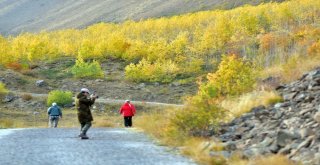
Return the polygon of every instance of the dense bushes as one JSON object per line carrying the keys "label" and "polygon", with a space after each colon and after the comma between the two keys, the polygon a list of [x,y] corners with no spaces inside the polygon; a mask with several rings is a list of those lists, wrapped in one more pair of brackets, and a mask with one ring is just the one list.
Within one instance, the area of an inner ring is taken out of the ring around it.
{"label": "dense bushes", "polygon": [[225,115],[225,111],[214,102],[211,101],[213,100],[209,100],[199,99],[198,97],[194,97],[189,100],[189,104],[187,104],[187,107],[182,110],[177,112],[177,113],[170,121],[171,125],[178,129],[179,132],[182,132],[192,136],[207,136],[213,133],[214,130],[218,127],[218,123],[222,121],[223,120]]}
{"label": "dense bushes", "polygon": [[[14,37],[0,37],[0,62],[4,67],[11,63],[31,64],[40,60],[57,58],[63,56],[74,56],[80,55],[85,59],[117,58],[125,60],[129,63],[135,63],[128,68],[138,68],[139,62],[144,59],[154,67],[159,64],[164,67],[174,65],[177,69],[166,71],[152,72],[153,77],[144,72],[142,77],[150,77],[142,79],[140,74],[127,74],[127,79],[135,81],[159,81],[157,79],[166,79],[161,81],[165,82],[170,81],[177,74],[185,76],[196,76],[204,72],[210,72],[221,59],[221,54],[227,54],[234,53],[249,60],[254,61],[261,67],[283,64],[294,54],[316,56],[319,52],[319,43],[320,33],[319,26],[320,0],[293,0],[280,3],[269,3],[256,6],[246,6],[224,11],[206,11],[165,18],[149,19],[136,22],[132,21],[117,24],[109,23],[100,23],[81,30],[72,29],[49,32],[43,32],[36,34],[24,33]],[[174,75],[168,77],[169,73]],[[161,58],[161,62],[156,61]]]}
{"label": "dense bushes", "polygon": [[98,61],[94,61],[90,63],[89,62],[85,62],[81,56],[79,54],[77,61],[76,59],[76,64],[72,67],[71,71],[74,76],[78,78],[85,78],[83,77],[92,78],[99,78],[104,77],[104,74]]}
{"label": "dense bushes", "polygon": [[143,81],[154,82],[170,82],[175,79],[177,72],[179,69],[176,64],[171,61],[165,62],[159,60],[154,63],[152,63],[144,59],[141,61],[135,65],[136,64],[131,64],[127,66],[126,66],[125,70],[126,78],[129,80],[139,82]]}
{"label": "dense bushes", "polygon": [[235,55],[232,55],[228,56],[223,56],[221,63],[219,65],[218,69],[215,73],[211,73],[207,74],[208,82],[206,86],[208,92],[208,89],[215,89],[218,95],[223,95],[221,96],[230,95],[238,95],[242,93],[250,91],[253,87],[256,81],[257,73],[257,68],[251,63],[247,62],[244,60],[240,58]]}
{"label": "dense bushes", "polygon": [[209,73],[207,77],[209,81],[205,82],[200,82],[199,87],[198,94],[187,99],[186,104],[187,105],[184,109],[173,116],[170,122],[173,127],[178,129],[178,131],[192,136],[207,135],[215,129],[218,125],[218,123],[224,120],[226,116],[226,110],[219,106],[219,101],[222,97],[238,95],[248,91],[253,88],[255,81],[256,76],[255,67],[251,64],[246,62],[242,59],[234,55],[228,56],[223,56],[222,61],[219,66],[217,71],[214,73]]}
{"label": "dense bushes", "polygon": [[49,92],[47,101],[47,105],[50,106],[51,106],[52,103],[55,102],[59,105],[63,106],[64,105],[72,103],[73,99],[72,98],[72,92],[68,91],[64,91],[54,90],[50,92]]}

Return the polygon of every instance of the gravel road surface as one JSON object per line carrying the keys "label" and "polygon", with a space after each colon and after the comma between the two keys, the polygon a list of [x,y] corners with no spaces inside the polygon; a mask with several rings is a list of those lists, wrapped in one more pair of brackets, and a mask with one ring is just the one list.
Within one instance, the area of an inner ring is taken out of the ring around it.
{"label": "gravel road surface", "polygon": [[60,164],[67,165],[126,165],[131,164],[141,165],[145,164],[150,165],[184,165],[195,164],[193,161],[185,157],[176,154],[165,147],[155,145],[153,142],[142,133],[134,130],[135,129],[109,128],[91,128],[88,132],[89,140],[82,140],[77,137],[79,130],[75,128],[37,128],[33,129],[0,129],[0,165],[58,165]]}

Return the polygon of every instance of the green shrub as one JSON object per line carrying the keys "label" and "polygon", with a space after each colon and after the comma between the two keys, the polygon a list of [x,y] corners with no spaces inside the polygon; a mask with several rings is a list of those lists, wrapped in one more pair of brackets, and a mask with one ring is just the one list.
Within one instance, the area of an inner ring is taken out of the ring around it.
{"label": "green shrub", "polygon": [[178,112],[175,116],[171,118],[170,122],[172,126],[176,128],[183,134],[187,134],[193,136],[207,136],[211,134],[218,126],[219,121],[220,122],[224,119],[225,115],[226,114],[224,109],[216,105],[218,105],[212,100],[204,99],[199,96],[196,96],[189,98],[188,103],[189,103],[185,108]]}
{"label": "green shrub", "polygon": [[86,78],[84,77],[91,78],[100,78],[104,77],[104,74],[98,61],[94,61],[91,63],[86,63],[81,56],[78,56],[77,61],[76,59],[76,64],[72,67],[71,71],[73,75],[77,78]]}
{"label": "green shrub", "polygon": [[125,71],[126,79],[131,81],[140,82],[161,82],[166,83],[171,82],[175,79],[177,74],[179,70],[177,66],[174,62],[170,61],[161,61],[159,60],[153,63],[150,62],[144,59],[143,59],[137,64],[131,64],[127,66],[126,65]]}
{"label": "green shrub", "polygon": [[52,103],[55,102],[59,105],[65,105],[71,103],[72,103],[73,99],[72,98],[72,92],[68,91],[64,91],[54,90],[50,92],[49,92],[47,101],[47,105],[50,106],[51,106]]}
{"label": "green shrub", "polygon": [[207,85],[206,83],[207,88],[214,88],[216,91],[218,96],[234,95],[238,95],[248,91],[252,90],[254,85],[256,81],[257,73],[257,68],[254,67],[251,63],[247,62],[241,58],[240,58],[235,55],[230,55],[232,56],[223,56],[221,63],[219,65],[218,70],[214,73],[210,73],[207,75],[208,81]]}
{"label": "green shrub", "polygon": [[6,95],[4,94],[8,93],[8,91],[3,83],[0,82],[0,96],[2,95]]}

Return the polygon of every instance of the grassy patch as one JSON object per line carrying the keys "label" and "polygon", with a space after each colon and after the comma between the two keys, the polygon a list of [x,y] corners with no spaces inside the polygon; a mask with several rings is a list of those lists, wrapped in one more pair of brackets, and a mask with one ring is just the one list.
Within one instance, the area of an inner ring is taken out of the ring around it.
{"label": "grassy patch", "polygon": [[48,69],[40,70],[39,73],[42,77],[49,79],[59,79],[68,78],[72,77],[72,73],[67,70],[63,70],[63,72],[61,69],[57,68],[52,68],[54,69]]}
{"label": "grassy patch", "polygon": [[239,157],[233,157],[228,161],[228,165],[301,165],[301,163],[294,162],[288,159],[286,156],[282,155],[270,155],[272,156],[261,157],[257,157],[253,159],[249,160],[244,160]]}
{"label": "grassy patch", "polygon": [[272,67],[266,68],[262,73],[262,77],[272,77],[270,76],[276,77],[280,77],[280,81],[283,83],[287,83],[298,79],[305,73],[318,67],[320,67],[320,56],[313,57],[305,56],[296,56],[291,58],[288,62],[282,65],[276,65]]}
{"label": "grassy patch", "polygon": [[221,106],[229,111],[229,118],[231,118],[238,117],[247,112],[248,112],[254,107],[261,105],[267,106],[282,101],[282,98],[273,91],[252,91],[252,92],[241,95],[239,97],[226,99],[222,101]]}

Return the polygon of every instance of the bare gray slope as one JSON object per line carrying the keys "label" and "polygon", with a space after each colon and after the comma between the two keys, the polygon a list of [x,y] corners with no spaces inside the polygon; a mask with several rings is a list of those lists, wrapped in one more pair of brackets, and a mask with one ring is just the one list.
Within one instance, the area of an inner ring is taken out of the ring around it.
{"label": "bare gray slope", "polygon": [[[5,130],[0,130],[0,144],[1,148],[0,153],[0,164],[9,164],[18,165],[22,164],[35,165],[55,165],[59,164],[76,165],[82,164],[91,165],[114,165],[135,164],[139,165],[146,164],[165,165],[170,164],[174,165],[195,164],[187,158],[168,152],[165,147],[156,146],[147,138],[143,134],[126,129],[98,128],[91,128],[88,133],[91,139],[87,140],[81,140],[75,136],[80,132],[76,129],[59,129],[35,129]],[[6,135],[1,136],[1,132],[7,132]]]}
{"label": "bare gray slope", "polygon": [[[42,30],[49,30],[69,28],[82,28],[98,22],[120,22],[129,19],[138,20],[153,17],[158,17],[178,14],[210,9],[222,4],[241,5],[244,0],[236,0],[232,1],[220,0],[0,0],[0,35],[16,34],[22,32],[38,32]],[[248,2],[255,2],[268,1],[270,0],[251,0]]]}

